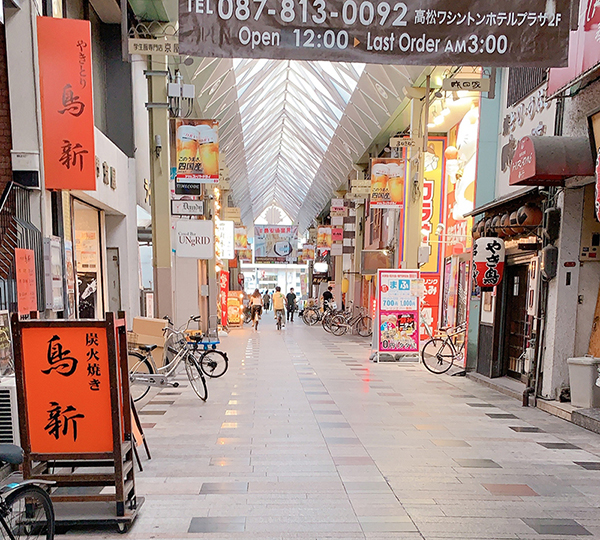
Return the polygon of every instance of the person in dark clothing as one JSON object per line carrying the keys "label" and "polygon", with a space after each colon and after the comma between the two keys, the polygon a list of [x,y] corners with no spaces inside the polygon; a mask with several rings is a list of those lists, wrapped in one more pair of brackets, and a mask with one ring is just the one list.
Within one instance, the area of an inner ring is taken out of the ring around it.
{"label": "person in dark clothing", "polygon": [[294,312],[296,308],[296,296],[292,287],[289,292],[286,296],[287,312],[287,321],[293,322],[294,318]]}
{"label": "person in dark clothing", "polygon": [[323,293],[322,297],[325,309],[329,305],[333,303],[333,299],[334,299],[332,292],[332,288],[330,285],[327,290]]}

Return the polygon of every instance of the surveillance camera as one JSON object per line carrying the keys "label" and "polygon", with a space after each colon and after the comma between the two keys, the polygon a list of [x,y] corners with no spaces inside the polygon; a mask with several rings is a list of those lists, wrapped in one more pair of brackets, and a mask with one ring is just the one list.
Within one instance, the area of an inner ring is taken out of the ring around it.
{"label": "surveillance camera", "polygon": [[437,225],[436,230],[436,234],[437,236],[441,236],[443,233],[445,229],[445,225],[442,223],[441,223]]}

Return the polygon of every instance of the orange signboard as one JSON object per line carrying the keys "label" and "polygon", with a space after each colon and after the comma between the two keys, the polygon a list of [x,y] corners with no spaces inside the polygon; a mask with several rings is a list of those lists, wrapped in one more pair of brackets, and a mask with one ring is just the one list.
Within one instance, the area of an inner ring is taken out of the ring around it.
{"label": "orange signboard", "polygon": [[91,33],[89,21],[46,17],[37,17],[37,26],[44,164],[45,189],[67,189],[96,190],[94,131],[91,48]]}
{"label": "orange signboard", "polygon": [[26,398],[26,411],[32,454],[72,454],[113,452],[113,435],[107,333],[106,329],[98,326],[77,326],[73,327],[23,327],[21,340],[23,375]]}
{"label": "orange signboard", "polygon": [[27,315],[32,311],[37,311],[37,295],[35,265],[35,255],[33,250],[16,248],[15,251],[15,262],[17,286],[17,302],[19,315]]}

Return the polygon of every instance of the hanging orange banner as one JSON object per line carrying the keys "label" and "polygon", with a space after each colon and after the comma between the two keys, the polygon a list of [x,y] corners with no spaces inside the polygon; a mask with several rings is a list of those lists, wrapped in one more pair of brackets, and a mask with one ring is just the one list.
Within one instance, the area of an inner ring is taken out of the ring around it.
{"label": "hanging orange banner", "polygon": [[16,248],[15,251],[15,262],[17,286],[17,302],[19,315],[28,315],[32,311],[37,311],[37,295],[35,265],[35,255],[33,250]]}
{"label": "hanging orange banner", "polygon": [[94,131],[92,74],[91,59],[91,37],[90,22],[82,20],[37,17],[37,26],[44,164],[45,189],[65,189],[96,190]]}
{"label": "hanging orange banner", "polygon": [[91,325],[68,327],[33,327],[23,328],[21,341],[23,373],[26,395],[26,412],[32,453],[43,454],[69,454],[113,452],[113,437],[107,333],[105,328]]}

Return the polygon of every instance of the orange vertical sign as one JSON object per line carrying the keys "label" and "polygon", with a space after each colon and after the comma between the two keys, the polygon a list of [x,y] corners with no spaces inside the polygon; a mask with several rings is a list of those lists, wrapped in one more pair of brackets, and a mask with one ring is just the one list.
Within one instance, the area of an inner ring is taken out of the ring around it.
{"label": "orange vertical sign", "polygon": [[22,332],[22,356],[23,374],[26,396],[27,419],[30,436],[31,452],[39,454],[67,454],[113,452],[112,416],[107,335],[106,329],[98,326],[77,326],[73,327],[23,327]]}
{"label": "orange vertical sign", "polygon": [[23,315],[28,314],[32,311],[37,311],[37,293],[35,267],[35,255],[33,250],[16,248],[15,251],[15,263],[17,286],[17,302],[19,314]]}
{"label": "orange vertical sign", "polygon": [[46,189],[67,189],[96,190],[92,75],[91,58],[91,31],[89,21],[38,16],[37,21],[43,143],[45,182]]}

